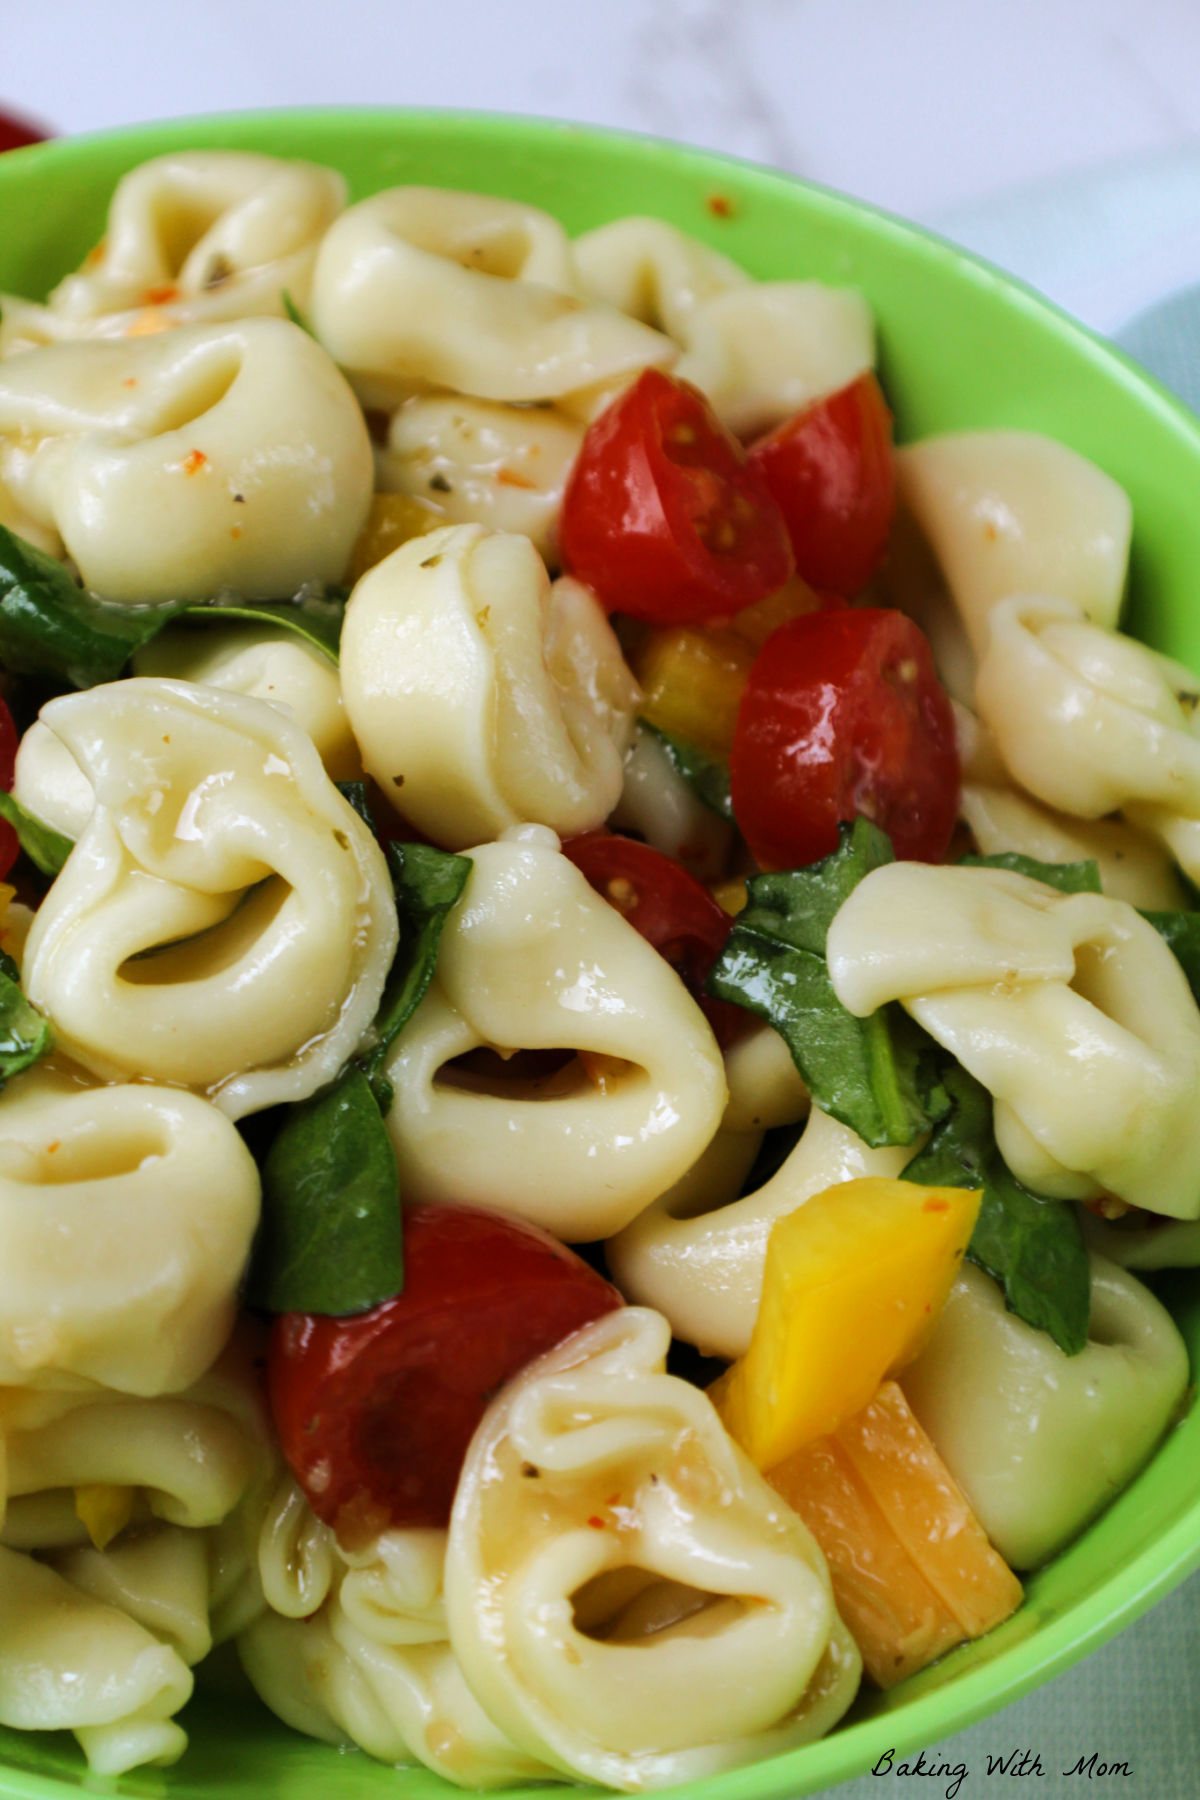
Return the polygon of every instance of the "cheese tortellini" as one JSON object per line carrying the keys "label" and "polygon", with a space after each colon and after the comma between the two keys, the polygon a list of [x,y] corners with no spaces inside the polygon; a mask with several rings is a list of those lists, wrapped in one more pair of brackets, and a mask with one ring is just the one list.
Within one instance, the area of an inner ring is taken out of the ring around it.
{"label": "cheese tortellini", "polygon": [[1122,634],[1092,625],[1065,601],[1017,595],[995,609],[990,647],[979,668],[978,705],[1014,778],[1036,797],[1066,813],[1093,821],[1120,809],[1128,821],[1162,841],[1191,879],[1200,879],[1200,734],[1196,731],[1197,681],[1187,669]]}
{"label": "cheese tortellini", "polygon": [[664,1371],[670,1332],[664,1319],[640,1308],[625,1308],[586,1326],[517,1377],[492,1404],[468,1451],[451,1521],[446,1569],[446,1607],[452,1644],[475,1696],[513,1742],[567,1776],[630,1790],[663,1787],[795,1747],[828,1730],[855,1695],[861,1667],[858,1651],[836,1615],[824,1561],[805,1528],[727,1437],[706,1395]]}
{"label": "cheese tortellini", "polygon": [[977,655],[986,649],[995,604],[1016,593],[1037,593],[1061,597],[1104,628],[1116,627],[1124,592],[1132,519],[1130,500],[1117,483],[1077,452],[1040,434],[1009,429],[937,435],[899,450],[896,460],[898,495],[931,547]]}
{"label": "cheese tortellini", "polygon": [[640,694],[602,609],[588,588],[567,577],[552,583],[528,538],[485,530],[477,524],[441,528],[404,544],[367,573],[353,590],[342,635],[341,666],[346,708],[367,769],[389,800],[418,828],[446,848],[459,850],[529,821],[570,836],[602,824],[621,792],[623,758]]}
{"label": "cheese tortellini", "polygon": [[184,324],[239,320],[263,314],[285,315],[285,294],[298,306],[306,305],[318,243],[344,204],[345,182],[335,171],[317,165],[243,152],[213,150],[176,152],[150,160],[124,176],[113,193],[104,237],[79,269],[58,284],[45,307],[24,305],[12,317],[6,295],[0,345],[9,350],[64,337],[145,335]]}
{"label": "cheese tortellini", "polygon": [[55,344],[0,361],[0,488],[76,562],[85,585],[114,601],[126,603],[207,599],[229,588],[249,597],[284,598],[306,584],[339,581],[371,501],[373,465],[367,427],[346,381],[323,350],[302,330],[285,320],[253,319],[209,326],[189,326],[145,339]]}
{"label": "cheese tortellini", "polygon": [[1200,1217],[1200,1117],[1193,1101],[1200,1076],[1200,1014],[1179,964],[1156,931],[1125,902],[1093,894],[1064,894],[1007,871],[896,862],[867,875],[836,914],[826,940],[830,975],[838,999],[859,1017],[894,999],[994,1094],[996,1140],[1009,1167],[1037,1193],[1081,1198],[1104,1189],[1131,1202],[1180,1218]]}
{"label": "cheese tortellini", "polygon": [[49,1087],[28,1075],[15,1081],[0,1102],[0,1385],[71,1387],[84,1380],[142,1396],[174,1392],[200,1377],[217,1356],[233,1326],[238,1285],[258,1221],[260,1176],[236,1128],[215,1107],[185,1091],[140,1084],[92,1089]]}
{"label": "cheese tortellini", "polygon": [[258,1572],[268,1607],[238,1636],[239,1657],[258,1694],[281,1719],[306,1734],[335,1744],[354,1743],[386,1763],[408,1762],[413,1757],[462,1786],[488,1788],[553,1774],[544,1762],[521,1751],[493,1724],[466,1684],[450,1643],[443,1589],[446,1531],[429,1529],[390,1529],[359,1550],[346,1549],[314,1516],[295,1486],[284,1480],[267,1504],[258,1542]]}
{"label": "cheese tortellini", "polygon": [[314,327],[323,344],[347,371],[368,405],[397,404],[413,392],[446,389],[487,400],[517,402],[569,399],[676,359],[672,340],[613,309],[581,298],[571,247],[559,223],[536,208],[493,197],[415,186],[390,189],[350,208],[326,234],[317,259],[311,303]]}
{"label": "cheese tortellini", "polygon": [[997,1549],[1017,1569],[1035,1568],[1063,1547],[1134,1475],[1162,1437],[1189,1380],[1186,1349],[1168,1312],[1134,1277],[1093,1256],[1090,1340],[1080,1355],[1066,1356],[1048,1335],[1007,1312],[998,1284],[972,1264],[964,1264],[927,1347],[901,1378],[910,1403]]}
{"label": "cheese tortellini", "polygon": [[205,1090],[230,1117],[308,1095],[336,1075],[371,1024],[397,940],[396,912],[383,855],[369,829],[328,780],[309,738],[265,702],[181,682],[132,679],[52,701],[41,716],[72,753],[94,789],[97,804],[85,831],[38,913],[25,949],[26,992],[50,1017],[64,1045],[81,1064],[108,1080],[135,1074]]}
{"label": "cheese tortellini", "polygon": [[[422,1005],[393,1047],[385,1068],[396,1094],[386,1120],[397,1156],[402,1191],[415,1200],[456,1200],[502,1209],[541,1225],[570,1243],[603,1238],[621,1228],[691,1166],[717,1130],[727,1095],[722,1060],[708,1023],[672,969],[558,850],[556,839],[539,827],[525,827],[472,851],[473,873],[444,931],[434,981]],[[579,1056],[554,1076],[510,1083],[453,1064],[481,1048],[509,1057],[521,1049],[577,1051]]]}
{"label": "cheese tortellini", "polygon": [[842,388],[873,367],[873,325],[870,312],[859,292],[814,281],[754,281],[734,263],[673,227],[652,218],[631,216],[581,236],[573,246],[586,293],[666,332],[680,344],[683,352],[672,373],[701,387],[730,429],[745,436],[764,431],[809,404]]}
{"label": "cheese tortellini", "polygon": [[870,1149],[853,1131],[814,1107],[798,1144],[772,1178],[742,1199],[737,1198],[758,1147],[758,1135],[723,1130],[693,1168],[605,1246],[610,1269],[623,1292],[635,1301],[658,1308],[669,1320],[674,1333],[709,1354],[734,1359],[747,1350],[760,1300],[768,1239],[773,1225],[815,1195],[836,1184],[869,1176],[897,1177],[914,1152],[904,1148]]}

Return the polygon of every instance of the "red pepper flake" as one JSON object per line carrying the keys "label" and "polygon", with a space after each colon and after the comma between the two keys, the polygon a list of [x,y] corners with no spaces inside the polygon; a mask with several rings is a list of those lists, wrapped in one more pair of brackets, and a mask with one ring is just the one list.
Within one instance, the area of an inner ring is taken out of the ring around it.
{"label": "red pepper flake", "polygon": [[56,1140],[47,1146],[47,1154],[52,1154],[58,1151],[61,1146],[61,1140]]}
{"label": "red pepper flake", "polygon": [[620,1505],[621,1497],[618,1492],[605,1500],[604,1505],[609,1508],[614,1508]]}
{"label": "red pepper flake", "polygon": [[949,1211],[949,1201],[936,1196],[929,1196],[923,1204],[922,1210],[927,1213],[939,1214]]}
{"label": "red pepper flake", "polygon": [[138,378],[131,376],[123,379],[123,385],[129,388],[133,388],[139,385]]}
{"label": "red pepper flake", "polygon": [[239,525],[235,525],[230,530],[230,538],[236,541],[243,535],[243,528]]}
{"label": "red pepper flake", "polygon": [[604,1530],[606,1527],[605,1521],[597,1515],[592,1515],[587,1520],[588,1527],[598,1530]]}
{"label": "red pepper flake", "polygon": [[189,452],[182,465],[185,473],[190,476],[196,474],[207,465],[208,459],[204,452],[198,449],[194,449]]}
{"label": "red pepper flake", "polygon": [[720,218],[729,218],[733,216],[735,211],[734,203],[729,196],[718,192],[709,195],[706,202],[709,212],[714,216]]}
{"label": "red pepper flake", "polygon": [[143,304],[154,306],[168,304],[178,299],[181,292],[176,284],[162,284],[145,289],[143,296]]}
{"label": "red pepper flake", "polygon": [[507,467],[503,467],[496,473],[497,484],[525,490],[536,490],[536,482]]}

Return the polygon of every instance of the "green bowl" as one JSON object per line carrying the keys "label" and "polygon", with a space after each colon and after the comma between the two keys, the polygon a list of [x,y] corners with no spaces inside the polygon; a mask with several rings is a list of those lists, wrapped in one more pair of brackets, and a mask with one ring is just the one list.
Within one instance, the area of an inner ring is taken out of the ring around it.
{"label": "green bowl", "polygon": [[[574,234],[633,211],[661,216],[726,252],[758,277],[809,276],[862,287],[879,320],[881,372],[903,439],[950,428],[1001,426],[1042,429],[1093,459],[1125,487],[1134,507],[1131,628],[1161,648],[1200,668],[1200,421],[1119,355],[1023,288],[953,248],[887,216],[770,171],[657,141],[541,121],[435,112],[316,110],[156,124],[14,152],[0,159],[0,288],[39,297],[99,238],[112,185],[127,169],[163,151],[188,147],[235,147],[315,160],[343,170],[355,200],[388,185],[416,182],[504,194],[547,208]],[[870,1769],[884,1750],[928,1747],[1071,1665],[1131,1621],[1200,1563],[1200,1412],[1193,1406],[1140,1477],[1068,1551],[1028,1583],[1026,1605],[1002,1627],[886,1695],[864,1695],[840,1729],[811,1747],[691,1786],[697,1800],[795,1800]],[[423,1769],[394,1770],[301,1738],[249,1702],[196,1700],[184,1716],[192,1743],[180,1766],[100,1782],[89,1778],[67,1734],[0,1733],[0,1797],[54,1796],[81,1783],[104,1792],[210,1800],[286,1795],[288,1800],[430,1800],[453,1790]],[[1200,1368],[1200,1291],[1179,1276],[1162,1287]]]}

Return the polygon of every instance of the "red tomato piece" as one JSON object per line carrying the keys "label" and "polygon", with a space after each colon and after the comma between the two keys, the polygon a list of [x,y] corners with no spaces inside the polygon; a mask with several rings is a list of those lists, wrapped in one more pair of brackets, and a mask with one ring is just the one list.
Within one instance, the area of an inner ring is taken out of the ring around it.
{"label": "red tomato piece", "polygon": [[267,1361],[270,1401],[283,1454],[314,1510],[348,1544],[365,1542],[390,1525],[444,1526],[448,1521],[463,1458],[491,1397],[520,1369],[586,1323],[623,1304],[619,1292],[552,1236],[509,1216],[455,1204],[415,1205],[405,1210],[405,1291],[360,1316],[340,1319],[302,1313],[283,1314],[274,1322]]}
{"label": "red tomato piece", "polygon": [[[12,716],[6,703],[0,698],[0,788],[10,792],[13,785],[18,736]],[[0,819],[0,878],[8,874],[19,852],[19,842],[15,829],[6,819]]]}
{"label": "red tomato piece", "polygon": [[892,442],[892,417],[875,376],[869,372],[845,388],[796,414],[749,448],[749,462],[781,508],[789,533],[798,573],[813,587],[850,597],[860,592],[884,558],[894,512],[895,481]]}
{"label": "red tomato piece", "polygon": [[847,609],[812,613],[789,622],[768,639],[750,673],[740,705],[731,759],[731,790],[735,817],[754,855],[765,868],[786,868],[812,863],[837,849],[839,822],[865,815],[889,834],[897,857],[934,862],[943,858],[957,819],[960,773],[952,708],[935,672],[928,640],[908,617],[891,609]]}
{"label": "red tomato piece", "polygon": [[5,110],[0,110],[0,152],[9,150],[44,141],[47,134],[28,121]]}
{"label": "red tomato piece", "polygon": [[733,920],[700,882],[671,857],[643,843],[598,829],[565,842],[562,849],[591,883],[671,965],[700,1004],[721,1046],[727,1045],[746,1022],[745,1010],[705,995],[704,983],[732,928]]}
{"label": "red tomato piece", "polygon": [[744,454],[697,388],[650,368],[594,420],[585,437],[565,493],[558,541],[565,567],[594,590],[608,609],[660,624],[698,624],[729,617],[780,587],[792,572],[792,556],[781,512]]}

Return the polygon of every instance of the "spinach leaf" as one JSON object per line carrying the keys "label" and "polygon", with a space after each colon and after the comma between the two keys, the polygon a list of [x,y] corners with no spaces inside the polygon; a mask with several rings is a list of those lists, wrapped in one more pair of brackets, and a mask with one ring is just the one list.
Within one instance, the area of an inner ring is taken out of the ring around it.
{"label": "spinach leaf", "polygon": [[358,780],[334,783],[338,790],[374,835],[374,821],[369,807],[365,781]]}
{"label": "spinach leaf", "polygon": [[346,1316],[365,1311],[400,1292],[403,1280],[402,1224],[395,1156],[387,1130],[365,1074],[351,1067],[324,1093],[291,1108],[264,1161],[262,1223],[249,1285],[250,1302],[273,1312],[299,1311]]}
{"label": "spinach leaf", "polygon": [[[375,1046],[316,1098],[289,1108],[263,1162],[263,1220],[248,1287],[252,1303],[274,1312],[296,1310],[342,1317],[364,1311],[401,1291],[403,1278],[401,1210],[395,1159],[383,1116],[392,1102],[392,1089],[382,1070],[389,1047],[412,1014],[432,980],[442,928],[470,873],[471,860],[423,845],[391,843],[387,846],[400,923],[400,942],[375,1023]],[[341,790],[358,811],[366,807],[364,784],[348,783]]]}
{"label": "spinach leaf", "polygon": [[383,1112],[390,1107],[394,1093],[382,1070],[388,1049],[413,1013],[432,981],[441,934],[448,914],[461,895],[472,866],[470,859],[424,845],[389,842],[387,848],[400,925],[400,941],[375,1023],[377,1042],[365,1061],[364,1067]]}
{"label": "spinach leaf", "polygon": [[707,991],[764,1017],[785,1039],[816,1103],[874,1146],[911,1144],[944,1110],[947,1100],[939,1082],[933,1044],[896,1004],[883,1007],[865,1019],[855,1017],[836,999],[825,959],[827,929],[844,900],[868,873],[894,859],[886,834],[861,817],[842,829],[840,846],[829,858],[804,869],[760,875],[748,881],[748,900],[708,978]]}
{"label": "spinach leaf", "polygon": [[991,1095],[963,1068],[948,1062],[942,1077],[951,1109],[936,1127],[926,1148],[906,1167],[902,1179],[935,1186],[982,1188],[982,1206],[966,1255],[1001,1284],[1009,1310],[1029,1324],[1046,1331],[1068,1356],[1081,1352],[1087,1343],[1090,1308],[1090,1273],[1088,1256],[1075,1210],[1064,1201],[1041,1198],[1023,1185],[1007,1168],[994,1141]]}
{"label": "spinach leaf", "polygon": [[20,987],[18,966],[8,955],[0,950],[0,1087],[12,1076],[29,1067],[53,1048],[54,1040],[47,1020],[26,998]]}
{"label": "spinach leaf", "polygon": [[1168,910],[1164,911],[1143,911],[1142,916],[1163,938],[1180,964],[1195,998],[1200,1004],[1200,912]]}
{"label": "spinach leaf", "polygon": [[285,288],[281,290],[281,300],[284,312],[288,320],[306,332],[306,334],[315,339],[315,334],[301,312],[289,291]]}
{"label": "spinach leaf", "polygon": [[225,620],[244,621],[286,628],[307,641],[337,664],[345,604],[344,598],[330,594],[324,595],[302,593],[293,599],[274,601],[252,601],[223,596],[206,603],[189,604],[182,609],[184,618],[204,624],[219,624]]}
{"label": "spinach leaf", "polygon": [[103,601],[81,590],[62,564],[0,525],[0,662],[16,674],[61,676],[79,689],[116,679],[130,657],[184,609],[177,603],[155,606],[126,606]]}
{"label": "spinach leaf", "polygon": [[0,817],[6,818],[15,829],[21,849],[42,873],[53,877],[60,871],[74,846],[74,841],[62,834],[27,811],[10,793],[0,790]]}
{"label": "spinach leaf", "polygon": [[662,747],[672,768],[691,786],[702,803],[726,821],[734,822],[730,790],[730,777],[728,763],[713,757],[695,746],[669,734],[642,717],[639,721],[641,729],[649,733]]}
{"label": "spinach leaf", "polygon": [[1098,894],[1102,891],[1098,864],[1092,860],[1069,863],[1048,863],[1013,852],[987,856],[965,856],[959,866],[1008,870],[1044,883],[1065,894],[1084,893]]}

